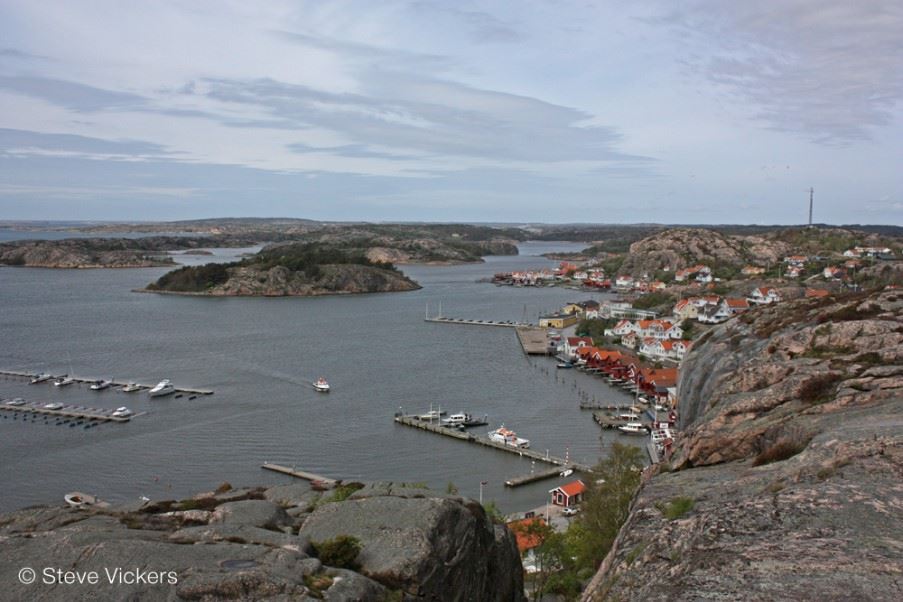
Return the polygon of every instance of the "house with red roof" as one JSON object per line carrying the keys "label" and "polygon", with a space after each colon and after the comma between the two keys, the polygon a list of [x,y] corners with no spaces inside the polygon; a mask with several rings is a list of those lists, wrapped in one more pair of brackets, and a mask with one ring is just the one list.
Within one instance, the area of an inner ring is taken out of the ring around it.
{"label": "house with red roof", "polygon": [[563,353],[570,359],[575,359],[577,354],[577,350],[582,347],[590,347],[594,344],[590,337],[567,337],[562,348]]}
{"label": "house with red roof", "polygon": [[769,287],[759,287],[754,289],[753,289],[748,299],[749,303],[760,304],[771,304],[781,302],[782,298],[780,294],[776,289]]}
{"label": "house with red roof", "polygon": [[551,497],[551,504],[564,507],[573,507],[582,502],[586,489],[586,485],[580,480],[576,480],[560,486],[550,491]]}

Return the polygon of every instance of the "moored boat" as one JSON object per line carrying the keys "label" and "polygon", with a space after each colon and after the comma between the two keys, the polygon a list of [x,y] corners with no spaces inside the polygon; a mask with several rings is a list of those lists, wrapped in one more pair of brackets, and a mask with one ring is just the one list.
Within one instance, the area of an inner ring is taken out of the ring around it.
{"label": "moored boat", "polygon": [[135,392],[140,390],[141,386],[133,382],[129,382],[129,383],[122,387],[120,391],[127,393]]}
{"label": "moored boat", "polygon": [[41,373],[37,374],[31,379],[30,384],[36,384],[44,382],[49,380],[53,378],[51,374],[47,373]]}
{"label": "moored boat", "polygon": [[638,435],[645,436],[649,434],[649,430],[646,426],[639,422],[629,422],[625,424],[617,427],[620,432],[631,435]]}
{"label": "moored boat", "polygon": [[158,384],[148,391],[149,396],[153,398],[154,397],[166,396],[175,392],[175,388],[169,379],[164,379],[158,383]]}
{"label": "moored boat", "polygon": [[132,416],[133,412],[127,407],[123,406],[116,409],[111,415],[112,417],[119,418],[126,418]]}
{"label": "moored boat", "polygon": [[72,384],[75,382],[74,378],[70,377],[67,375],[63,375],[53,382],[54,386],[59,387],[67,386]]}
{"label": "moored boat", "polygon": [[502,426],[499,429],[489,432],[489,439],[494,442],[499,443],[513,447],[522,448],[528,448],[530,444],[529,440],[524,438],[518,437],[515,432]]}
{"label": "moored boat", "polygon": [[98,380],[90,385],[90,389],[97,391],[104,390],[108,388],[112,385],[112,380]]}

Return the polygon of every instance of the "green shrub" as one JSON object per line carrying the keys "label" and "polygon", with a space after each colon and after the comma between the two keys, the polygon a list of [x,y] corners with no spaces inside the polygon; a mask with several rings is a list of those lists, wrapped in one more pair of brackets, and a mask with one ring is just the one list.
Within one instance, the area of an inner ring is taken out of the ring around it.
{"label": "green shrub", "polygon": [[660,506],[659,509],[668,520],[674,520],[683,516],[693,508],[695,502],[692,498],[680,496],[673,499],[669,502]]}
{"label": "green shrub", "polygon": [[315,554],[320,560],[325,565],[336,568],[343,568],[351,570],[356,570],[360,567],[356,560],[361,550],[361,545],[358,539],[352,536],[346,535],[340,535],[332,539],[319,542],[311,542]]}
{"label": "green shrub", "polygon": [[338,486],[333,490],[333,494],[324,501],[326,502],[340,502],[345,500],[349,497],[356,491],[364,487],[364,484],[357,482],[350,482],[352,483],[342,484]]}

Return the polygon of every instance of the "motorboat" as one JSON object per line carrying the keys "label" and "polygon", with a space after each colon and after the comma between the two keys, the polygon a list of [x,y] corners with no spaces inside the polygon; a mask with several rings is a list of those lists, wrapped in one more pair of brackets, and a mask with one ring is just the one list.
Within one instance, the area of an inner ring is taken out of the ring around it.
{"label": "motorboat", "polygon": [[466,413],[458,413],[450,415],[448,418],[442,420],[443,425],[454,426],[463,425],[472,419],[471,415]]}
{"label": "motorboat", "polygon": [[122,387],[121,391],[125,393],[129,393],[139,391],[141,388],[141,386],[133,382],[129,382],[129,383]]}
{"label": "motorboat", "polygon": [[629,412],[624,412],[626,413],[621,413],[616,416],[616,418],[630,422],[634,422],[638,421],[640,417],[637,413]]}
{"label": "motorboat", "polygon": [[45,382],[53,378],[52,374],[46,373],[37,374],[31,379],[30,384],[36,384],[40,383]]}
{"label": "motorboat", "polygon": [[108,388],[112,385],[112,380],[98,380],[90,385],[90,389],[97,391],[104,390]]}
{"label": "motorboat", "polygon": [[528,448],[530,444],[529,440],[524,438],[518,437],[515,432],[502,426],[499,429],[489,432],[489,439],[494,442],[518,448]]}
{"label": "motorboat", "polygon": [[116,409],[111,415],[112,417],[119,418],[124,418],[132,416],[133,412],[128,408],[123,406]]}
{"label": "motorboat", "polygon": [[158,383],[158,384],[148,391],[149,397],[159,397],[169,395],[175,392],[175,388],[169,379],[164,379]]}
{"label": "motorboat", "polygon": [[64,495],[64,500],[70,507],[79,508],[96,505],[100,502],[95,496],[79,492],[71,492]]}
{"label": "motorboat", "polygon": [[442,416],[446,415],[447,413],[446,411],[436,410],[431,410],[424,414],[419,415],[418,418],[421,420],[429,421],[440,420]]}
{"label": "motorboat", "polygon": [[53,382],[54,386],[58,387],[62,387],[70,385],[74,383],[75,379],[67,375],[63,375]]}
{"label": "motorboat", "polygon": [[649,430],[646,426],[639,422],[629,422],[625,424],[618,426],[617,429],[623,433],[631,435],[640,435],[645,436],[649,434]]}
{"label": "motorboat", "polygon": [[320,376],[313,384],[314,389],[318,392],[325,393],[330,392],[330,386],[326,379]]}
{"label": "motorboat", "polygon": [[556,364],[556,368],[559,369],[570,369],[574,367],[572,363],[568,361],[561,361]]}
{"label": "motorboat", "polygon": [[24,399],[20,398],[12,398],[14,399],[7,400],[4,405],[13,406],[22,406],[26,403]]}
{"label": "motorboat", "polygon": [[50,410],[60,410],[64,407],[62,403],[57,403],[56,402],[52,403],[44,404],[43,409]]}

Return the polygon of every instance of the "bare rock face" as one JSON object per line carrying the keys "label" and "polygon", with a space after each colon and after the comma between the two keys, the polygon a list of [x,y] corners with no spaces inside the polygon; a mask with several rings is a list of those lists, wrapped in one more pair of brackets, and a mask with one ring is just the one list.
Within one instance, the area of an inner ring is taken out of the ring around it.
{"label": "bare rock face", "polygon": [[611,553],[587,590],[584,599],[661,600],[899,600],[903,595],[903,398],[903,296],[887,291],[865,295],[796,301],[753,311],[718,327],[684,361],[679,388],[682,432],[667,471],[651,469]]}
{"label": "bare rock face", "polygon": [[677,228],[663,231],[631,244],[627,258],[621,268],[621,272],[637,276],[653,273],[658,270],[666,269],[673,271],[697,264],[728,264],[739,265],[745,261],[747,256],[740,241],[712,230],[696,228]]}
{"label": "bare rock face", "polygon": [[[75,509],[64,507],[31,508],[0,515],[0,579],[4,600],[88,601],[102,599],[133,600],[246,600],[311,601],[316,600],[380,602],[387,600],[523,600],[522,568],[513,536],[505,527],[491,524],[480,505],[469,500],[385,484],[359,491],[360,496],[347,501],[330,501],[331,492],[316,494],[292,484],[272,488],[233,490],[234,495],[204,494],[183,502],[164,501],[113,508]],[[342,535],[358,535],[363,546],[359,571],[327,566],[315,556],[311,540],[324,541]],[[44,572],[47,568],[83,574],[94,571],[99,579],[93,584],[47,582]],[[36,571],[36,583],[22,583],[19,571],[28,566]],[[106,571],[126,571],[125,582]]]}

